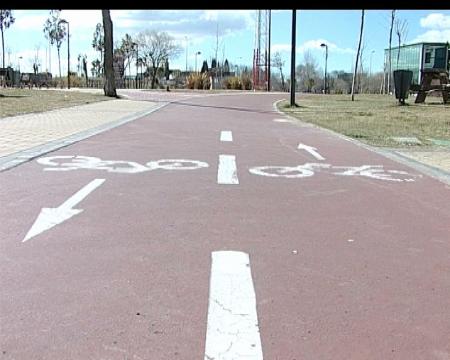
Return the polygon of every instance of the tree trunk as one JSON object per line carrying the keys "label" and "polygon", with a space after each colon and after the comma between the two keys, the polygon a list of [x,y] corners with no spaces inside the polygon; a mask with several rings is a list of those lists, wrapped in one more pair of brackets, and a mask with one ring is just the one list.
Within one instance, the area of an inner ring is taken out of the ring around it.
{"label": "tree trunk", "polygon": [[5,59],[4,42],[4,36],[3,27],[1,31],[2,39],[2,68],[5,68]]}
{"label": "tree trunk", "polygon": [[104,92],[105,96],[113,97],[117,97],[113,64],[113,27],[111,19],[109,10],[102,10],[103,23],[104,33],[104,44],[105,50],[104,63],[104,67],[106,78],[104,88]]}
{"label": "tree trunk", "polygon": [[354,97],[355,83],[357,73],[359,57],[362,39],[364,23],[364,16],[365,10],[362,10],[361,21],[360,33],[358,47],[356,57],[355,67],[353,75],[352,86],[351,96],[351,100],[354,101]]}
{"label": "tree trunk", "polygon": [[154,89],[155,87],[156,77],[157,73],[157,69],[158,69],[156,65],[157,64],[153,64],[152,72],[151,89]]}
{"label": "tree trunk", "polygon": [[59,72],[59,76],[60,78],[62,77],[61,73],[61,69],[60,56],[60,49],[58,46],[57,50],[58,56]]}
{"label": "tree trunk", "polygon": [[389,56],[388,69],[387,88],[387,93],[390,94],[391,73],[391,53],[392,39],[392,35],[394,23],[395,15],[395,10],[392,10],[391,17],[390,37],[389,38]]}

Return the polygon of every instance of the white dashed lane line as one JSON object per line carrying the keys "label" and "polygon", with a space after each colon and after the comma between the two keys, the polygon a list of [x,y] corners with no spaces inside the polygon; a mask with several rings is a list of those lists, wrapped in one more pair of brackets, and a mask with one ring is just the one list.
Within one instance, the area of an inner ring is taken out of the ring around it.
{"label": "white dashed lane line", "polygon": [[232,132],[230,131],[221,131],[220,137],[220,141],[225,142],[231,142],[233,141]]}
{"label": "white dashed lane line", "polygon": [[204,360],[225,360],[240,359],[263,360],[263,356],[256,306],[256,298],[251,273],[249,257],[247,253],[235,251],[217,251],[212,253],[212,258],[207,329]]}
{"label": "white dashed lane line", "polygon": [[219,160],[217,178],[217,184],[240,184],[237,176],[237,170],[235,156],[233,155],[219,155]]}

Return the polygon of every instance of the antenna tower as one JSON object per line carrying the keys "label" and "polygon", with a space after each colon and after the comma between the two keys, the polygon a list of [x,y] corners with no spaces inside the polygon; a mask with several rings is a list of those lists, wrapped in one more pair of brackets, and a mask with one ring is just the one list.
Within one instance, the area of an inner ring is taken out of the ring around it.
{"label": "antenna tower", "polygon": [[257,10],[256,13],[255,42],[253,58],[253,86],[255,90],[266,90],[267,88],[269,66],[268,62],[269,44],[269,22],[270,10]]}

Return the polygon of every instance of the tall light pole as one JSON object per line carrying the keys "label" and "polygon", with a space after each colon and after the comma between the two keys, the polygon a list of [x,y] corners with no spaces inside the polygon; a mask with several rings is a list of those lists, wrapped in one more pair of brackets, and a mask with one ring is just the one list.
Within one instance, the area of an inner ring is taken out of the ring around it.
{"label": "tall light pole", "polygon": [[68,34],[67,38],[68,44],[67,48],[68,50],[68,71],[67,75],[68,85],[68,89],[70,89],[70,33],[69,22],[64,19],[61,19],[58,23],[58,24],[62,23],[67,24]]}
{"label": "tall light pole", "polygon": [[24,58],[21,56],[19,56],[18,60],[19,58],[18,63],[18,68],[20,74],[20,60]]}
{"label": "tall light pole", "polygon": [[188,38],[189,37],[185,36],[186,46],[186,59],[185,70],[187,73],[188,67]]}
{"label": "tall light pole", "polygon": [[371,77],[372,75],[372,56],[375,51],[376,50],[372,50],[370,55],[369,72],[369,91],[370,93],[370,88],[372,81]]}
{"label": "tall light pole", "polygon": [[268,74],[267,91],[270,92],[271,90],[271,10],[269,10],[269,17],[268,36]]}
{"label": "tall light pole", "polygon": [[199,51],[198,50],[195,54],[195,72],[198,73],[197,68],[197,55],[199,55],[202,53]]}
{"label": "tall light pole", "polygon": [[327,68],[328,50],[328,45],[324,43],[323,43],[319,46],[324,47],[325,47],[326,52],[325,57],[325,67],[324,84],[324,93],[327,94],[327,84],[328,86],[327,79]]}
{"label": "tall light pole", "polygon": [[295,62],[296,40],[296,10],[292,10],[292,33],[291,54],[291,71],[290,102],[290,106],[293,107],[295,106]]}

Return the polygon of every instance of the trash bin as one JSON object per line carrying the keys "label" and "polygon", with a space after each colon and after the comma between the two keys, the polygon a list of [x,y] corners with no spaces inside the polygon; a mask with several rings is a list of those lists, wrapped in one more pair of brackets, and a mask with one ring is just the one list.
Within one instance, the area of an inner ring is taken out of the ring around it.
{"label": "trash bin", "polygon": [[408,93],[411,86],[412,80],[413,72],[409,70],[395,70],[393,73],[394,77],[395,97],[399,100],[400,104],[404,105],[405,101],[408,97]]}

